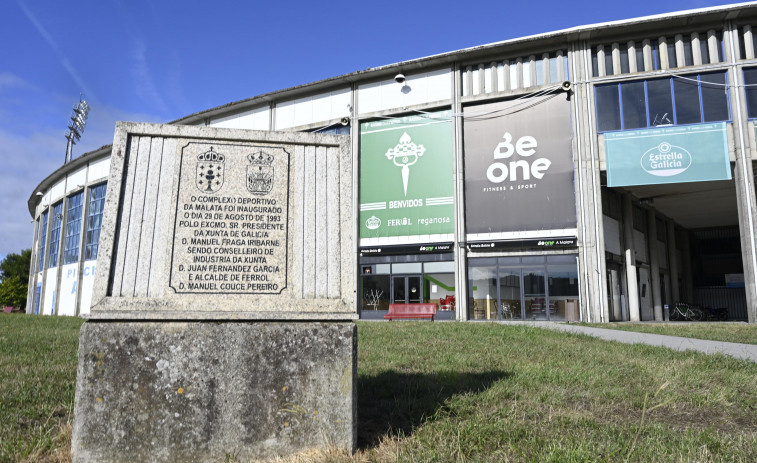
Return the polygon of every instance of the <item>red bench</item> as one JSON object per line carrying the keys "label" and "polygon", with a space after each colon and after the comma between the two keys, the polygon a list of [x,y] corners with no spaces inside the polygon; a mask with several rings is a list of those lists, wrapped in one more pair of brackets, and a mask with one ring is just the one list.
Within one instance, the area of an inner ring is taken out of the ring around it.
{"label": "red bench", "polygon": [[389,320],[398,319],[430,318],[432,322],[437,310],[437,304],[433,303],[421,303],[401,304],[390,304],[388,314],[384,315],[384,318]]}

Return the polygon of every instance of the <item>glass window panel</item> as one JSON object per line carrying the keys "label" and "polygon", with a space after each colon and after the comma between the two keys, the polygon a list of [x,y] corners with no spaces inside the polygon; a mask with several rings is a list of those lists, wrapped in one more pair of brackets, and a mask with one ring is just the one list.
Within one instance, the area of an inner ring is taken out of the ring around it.
{"label": "glass window panel", "polygon": [[474,320],[487,319],[496,319],[497,310],[496,306],[497,298],[497,281],[496,266],[469,266],[469,318]]}
{"label": "glass window panel", "polygon": [[83,191],[69,197],[66,218],[65,236],[64,251],[64,264],[74,263],[78,261],[83,208]]}
{"label": "glass window panel", "polygon": [[725,121],[730,119],[728,104],[728,99],[726,83],[726,76],[725,72],[718,72],[714,73],[702,74],[700,78],[702,82],[701,86],[702,102],[702,106],[704,118],[704,122]]}
{"label": "glass window panel", "polygon": [[422,273],[422,263],[418,262],[412,263],[396,263],[392,264],[392,273],[395,274]]}
{"label": "glass window panel", "polygon": [[375,267],[375,274],[387,274],[387,275],[391,273],[391,264],[376,264]]}
{"label": "glass window panel", "polygon": [[548,265],[547,269],[549,301],[549,312],[550,320],[566,320],[566,311],[570,310],[574,310],[572,318],[578,318],[576,314],[579,295],[578,278],[577,267],[575,261],[571,264]]}
{"label": "glass window panel", "polygon": [[551,255],[547,257],[547,263],[571,263],[575,264],[576,260],[576,255]]}
{"label": "glass window panel", "polygon": [[85,260],[93,260],[97,258],[100,231],[107,184],[102,184],[90,189],[90,193],[89,210],[87,222],[87,230],[85,250]]}
{"label": "glass window panel", "polygon": [[549,60],[549,73],[550,71],[549,79],[550,83],[558,82],[558,67],[559,65],[557,57],[551,57]]}
{"label": "glass window panel", "polygon": [[500,265],[516,265],[520,264],[520,257],[501,257],[497,260]]}
{"label": "glass window panel", "polygon": [[598,126],[599,132],[617,130],[621,130],[620,111],[620,104],[618,87],[616,84],[596,87],[596,99]]}
{"label": "glass window panel", "polygon": [[496,265],[497,261],[497,258],[472,258],[468,260],[470,266],[491,266]]}
{"label": "glass window panel", "polygon": [[640,82],[632,82],[621,84],[622,105],[623,119],[623,130],[647,127],[646,105],[644,89],[644,81]]}
{"label": "glass window panel", "polygon": [[698,82],[679,78],[673,80],[676,112],[676,124],[684,124],[697,123],[701,122],[701,117]]}
{"label": "glass window panel", "polygon": [[445,262],[428,262],[424,264],[424,272],[429,273],[454,272],[455,270],[454,261],[449,261]]}
{"label": "glass window panel", "polygon": [[637,45],[636,43],[636,48],[635,52],[636,56],[637,72],[641,72],[645,71],[644,67],[643,48],[642,44],[638,43]]}
{"label": "glass window panel", "polygon": [[62,201],[53,206],[52,215],[52,219],[50,235],[50,241],[48,249],[48,268],[52,268],[58,266],[58,255],[62,222],[62,216],[63,206]]}
{"label": "glass window panel", "polygon": [[542,85],[545,83],[545,79],[543,65],[543,60],[540,59],[535,61],[536,75],[536,84],[538,85]]}
{"label": "glass window panel", "polygon": [[547,311],[548,308],[546,298],[544,282],[544,271],[541,269],[523,269],[523,286],[525,309],[525,315],[526,319],[537,320],[546,320],[548,316]]}
{"label": "glass window panel", "polygon": [[40,272],[43,270],[45,252],[46,250],[46,241],[48,221],[48,211],[46,211],[42,214],[41,227],[39,232],[38,247],[38,253],[37,251],[38,260],[37,271]]}
{"label": "glass window panel", "polygon": [[656,80],[651,80],[647,81],[647,89],[649,109],[649,120],[651,126],[664,125],[672,125],[674,122],[672,96],[670,79],[660,79]]}
{"label": "glass window panel", "polygon": [[509,270],[505,269],[500,271],[499,276],[499,298],[501,314],[501,318],[507,320],[518,319],[522,319],[521,295],[520,274],[520,269],[513,269]]}
{"label": "glass window panel", "polygon": [[456,309],[455,296],[455,277],[454,273],[428,273],[424,275],[424,290],[425,294],[423,303],[439,303],[439,310],[450,311]]}
{"label": "glass window panel", "polygon": [[592,74],[595,78],[599,75],[598,66],[598,60],[596,52],[595,52],[593,53],[592,54]]}
{"label": "glass window panel", "polygon": [[388,310],[390,298],[390,277],[387,275],[375,276],[363,276],[361,279],[361,310]]}
{"label": "glass window panel", "polygon": [[745,69],[743,72],[745,85],[747,85],[745,91],[746,95],[748,118],[757,118],[757,68],[753,68],[751,69]]}
{"label": "glass window panel", "polygon": [[545,256],[523,256],[522,259],[523,264],[536,264],[543,263],[545,260]]}

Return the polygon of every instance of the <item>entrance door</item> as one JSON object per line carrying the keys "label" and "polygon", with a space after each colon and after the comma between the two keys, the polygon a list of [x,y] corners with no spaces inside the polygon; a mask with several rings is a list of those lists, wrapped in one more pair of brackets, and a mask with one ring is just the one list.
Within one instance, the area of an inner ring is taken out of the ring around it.
{"label": "entrance door", "polygon": [[500,269],[499,276],[500,318],[505,320],[522,319],[521,306],[521,274],[520,269]]}
{"label": "entrance door", "polygon": [[550,311],[554,315],[554,304],[548,304],[552,307],[548,307],[545,288],[545,270],[542,268],[525,268],[522,270],[523,278],[523,288],[526,319],[535,320],[548,320]]}
{"label": "entrance door", "polygon": [[392,291],[392,303],[423,303],[422,279],[420,275],[409,275],[407,276],[393,276],[392,281],[393,288]]}

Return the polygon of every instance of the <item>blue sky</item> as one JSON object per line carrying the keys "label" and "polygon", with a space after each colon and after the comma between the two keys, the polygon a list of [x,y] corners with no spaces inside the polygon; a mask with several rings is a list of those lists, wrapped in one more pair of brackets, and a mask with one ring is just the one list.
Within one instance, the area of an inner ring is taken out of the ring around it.
{"label": "blue sky", "polygon": [[467,2],[441,0],[392,2],[231,1],[163,0],[1,0],[0,7],[0,158],[4,162],[0,172],[0,209],[4,217],[0,233],[0,256],[32,246],[32,227],[26,203],[38,183],[63,164],[65,153],[65,131],[71,109],[82,92],[92,108],[85,132],[74,150],[74,157],[112,142],[115,121],[168,122],[195,112],[253,96],[364,69],[498,41],[589,24],[733,3],[728,1],[684,0],[617,2],[592,0],[579,2],[483,0]]}

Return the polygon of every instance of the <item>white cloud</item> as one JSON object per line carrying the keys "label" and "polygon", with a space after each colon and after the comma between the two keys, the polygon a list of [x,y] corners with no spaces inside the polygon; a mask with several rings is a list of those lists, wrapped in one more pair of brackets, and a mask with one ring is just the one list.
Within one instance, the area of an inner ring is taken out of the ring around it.
{"label": "white cloud", "polygon": [[22,0],[17,0],[18,5],[22,10],[24,14],[30,21],[43,38],[53,49],[59,60],[70,76],[89,98],[96,99],[94,94],[89,88],[81,77],[76,69],[60,48],[57,42],[52,36],[37,19],[35,15],[31,11]]}
{"label": "white cloud", "polygon": [[143,40],[135,40],[135,44],[132,53],[133,64],[131,68],[131,73],[134,80],[135,92],[141,99],[160,110],[164,114],[168,112],[166,104],[157,88],[149,68],[147,54],[147,46]]}

